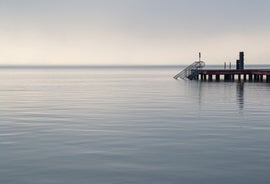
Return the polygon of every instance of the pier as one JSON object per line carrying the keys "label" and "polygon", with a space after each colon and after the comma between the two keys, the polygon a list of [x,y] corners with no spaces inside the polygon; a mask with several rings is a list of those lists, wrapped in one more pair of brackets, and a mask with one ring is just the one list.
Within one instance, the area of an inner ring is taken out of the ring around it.
{"label": "pier", "polygon": [[239,54],[239,58],[236,62],[236,69],[231,69],[231,63],[230,65],[230,69],[226,69],[226,64],[224,65],[224,69],[203,69],[205,66],[205,62],[201,60],[201,55],[199,52],[199,61],[197,61],[187,67],[182,71],[175,76],[173,77],[176,79],[180,78],[186,80],[186,79],[191,80],[212,81],[233,81],[237,80],[240,81],[261,82],[270,82],[270,69],[244,69],[244,52],[240,52]]}
{"label": "pier", "polygon": [[222,81],[220,80],[229,81],[233,81],[237,80],[239,81],[243,81],[266,82],[270,82],[270,68],[269,70],[257,69],[234,70],[215,70],[207,69],[205,70],[198,70],[196,71],[197,75],[195,75],[191,80],[213,81]]}

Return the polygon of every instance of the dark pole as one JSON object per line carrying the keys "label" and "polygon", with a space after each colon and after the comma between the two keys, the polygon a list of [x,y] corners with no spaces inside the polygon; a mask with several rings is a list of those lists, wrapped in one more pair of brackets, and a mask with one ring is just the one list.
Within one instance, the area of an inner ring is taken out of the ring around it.
{"label": "dark pole", "polygon": [[239,54],[239,58],[240,64],[239,62],[240,65],[240,69],[243,70],[244,70],[244,52],[240,52]]}

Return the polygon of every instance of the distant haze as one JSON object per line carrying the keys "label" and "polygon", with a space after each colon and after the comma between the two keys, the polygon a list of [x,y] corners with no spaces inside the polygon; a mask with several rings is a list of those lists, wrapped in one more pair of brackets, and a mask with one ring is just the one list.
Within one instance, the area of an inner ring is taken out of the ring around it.
{"label": "distant haze", "polygon": [[202,52],[203,58],[207,64],[222,64],[226,62],[234,62],[237,57],[239,51],[245,51],[247,64],[270,64],[270,26],[269,22],[270,12],[270,0],[219,0],[128,0],[0,0],[0,65],[135,65],[152,65],[189,64],[198,58],[198,52]]}

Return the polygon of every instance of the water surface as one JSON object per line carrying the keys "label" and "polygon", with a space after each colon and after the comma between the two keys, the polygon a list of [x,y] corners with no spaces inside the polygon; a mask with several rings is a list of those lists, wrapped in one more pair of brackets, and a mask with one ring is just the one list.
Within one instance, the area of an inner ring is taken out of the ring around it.
{"label": "water surface", "polygon": [[270,113],[270,84],[265,83],[213,82],[204,82],[175,80],[171,78],[182,68],[168,67],[127,67],[57,68],[7,68],[0,70],[0,161],[0,183],[22,183],[33,184],[40,183],[44,184],[57,183],[69,184],[74,183],[94,183],[98,184],[109,183],[121,184],[134,183],[176,184],[181,183],[214,183],[218,184],[237,183],[270,183],[270,125],[269,121]]}

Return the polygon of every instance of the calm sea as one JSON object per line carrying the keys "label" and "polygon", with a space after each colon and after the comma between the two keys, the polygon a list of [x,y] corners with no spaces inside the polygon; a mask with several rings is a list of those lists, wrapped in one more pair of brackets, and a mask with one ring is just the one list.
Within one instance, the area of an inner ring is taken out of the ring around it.
{"label": "calm sea", "polygon": [[186,81],[172,79],[182,67],[163,67],[56,67],[38,68],[40,67],[8,68],[0,69],[0,183],[7,184],[149,184],[193,184],[197,183],[234,184],[270,183],[270,83],[210,82]]}

